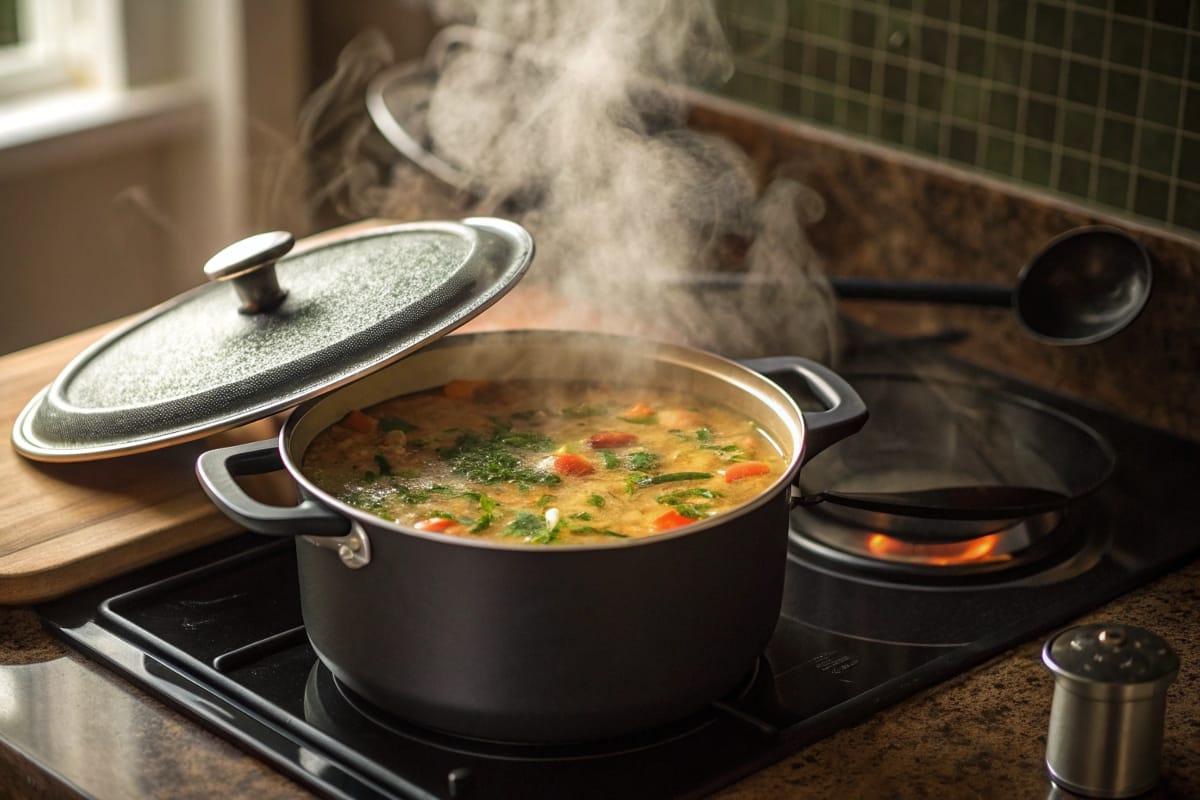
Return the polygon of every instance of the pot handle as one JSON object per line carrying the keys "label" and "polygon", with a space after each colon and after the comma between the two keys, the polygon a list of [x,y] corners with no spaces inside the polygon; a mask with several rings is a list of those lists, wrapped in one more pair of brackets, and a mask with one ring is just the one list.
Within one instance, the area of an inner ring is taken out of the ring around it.
{"label": "pot handle", "polygon": [[263,534],[288,537],[301,535],[324,536],[346,536],[350,531],[351,521],[308,498],[291,507],[267,505],[252,498],[234,480],[235,476],[267,473],[285,468],[276,438],[206,451],[198,457],[196,469],[200,484],[208,496],[226,515],[249,530]]}
{"label": "pot handle", "polygon": [[802,464],[806,463],[825,449],[860,430],[865,423],[869,414],[865,403],[849,383],[827,367],[805,358],[790,356],[743,359],[740,363],[768,377],[781,374],[794,374],[800,377],[820,400],[829,407],[823,411],[802,411],[806,429]]}

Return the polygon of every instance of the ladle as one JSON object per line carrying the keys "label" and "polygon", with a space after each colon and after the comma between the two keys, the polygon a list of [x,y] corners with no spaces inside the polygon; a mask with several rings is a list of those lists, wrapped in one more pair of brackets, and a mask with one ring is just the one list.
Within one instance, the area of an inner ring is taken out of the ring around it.
{"label": "ladle", "polygon": [[1150,256],[1141,243],[1120,229],[1107,226],[1088,226],[1070,230],[1055,238],[1020,270],[1015,287],[957,283],[888,281],[873,279],[836,277],[831,282],[836,293],[843,299],[876,299],[1004,307],[1012,307],[1022,328],[1033,337],[1048,343],[1062,345],[1090,344],[1110,337],[1128,326],[1142,311],[1151,293],[1152,271]]}

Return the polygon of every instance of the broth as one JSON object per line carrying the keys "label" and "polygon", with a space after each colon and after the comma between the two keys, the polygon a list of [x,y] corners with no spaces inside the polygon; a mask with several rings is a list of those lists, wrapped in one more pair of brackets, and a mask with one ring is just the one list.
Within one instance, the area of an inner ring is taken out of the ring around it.
{"label": "broth", "polygon": [[756,497],[788,467],[780,449],[756,422],[724,405],[669,390],[578,381],[524,380],[488,381],[457,380],[438,388],[396,398],[351,413],[316,437],[304,455],[303,472],[323,490],[346,503],[401,525],[452,536],[496,538],[533,544],[596,543],[652,535],[709,518]]}

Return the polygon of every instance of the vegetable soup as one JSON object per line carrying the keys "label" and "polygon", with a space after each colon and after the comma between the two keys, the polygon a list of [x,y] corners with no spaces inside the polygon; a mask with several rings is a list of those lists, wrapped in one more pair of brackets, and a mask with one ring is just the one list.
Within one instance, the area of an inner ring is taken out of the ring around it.
{"label": "vegetable soup", "polygon": [[756,423],[725,405],[667,390],[579,381],[523,380],[491,381],[456,380],[436,389],[395,398],[363,410],[355,410],[316,437],[304,456],[303,471],[321,488],[342,501],[399,524],[452,536],[497,538],[534,544],[595,543],[652,535],[709,518],[757,496],[788,467],[780,449]]}

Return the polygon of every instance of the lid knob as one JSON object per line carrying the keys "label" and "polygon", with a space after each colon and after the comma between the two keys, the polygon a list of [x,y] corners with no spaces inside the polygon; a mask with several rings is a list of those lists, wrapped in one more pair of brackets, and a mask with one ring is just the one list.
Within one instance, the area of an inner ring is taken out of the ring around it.
{"label": "lid knob", "polygon": [[287,291],[279,286],[275,270],[275,262],[291,250],[295,242],[293,235],[285,231],[273,231],[254,235],[233,243],[212,256],[204,266],[205,275],[211,280],[218,281],[232,279],[238,296],[242,303],[239,312],[247,314],[267,313],[278,307],[287,296]]}

